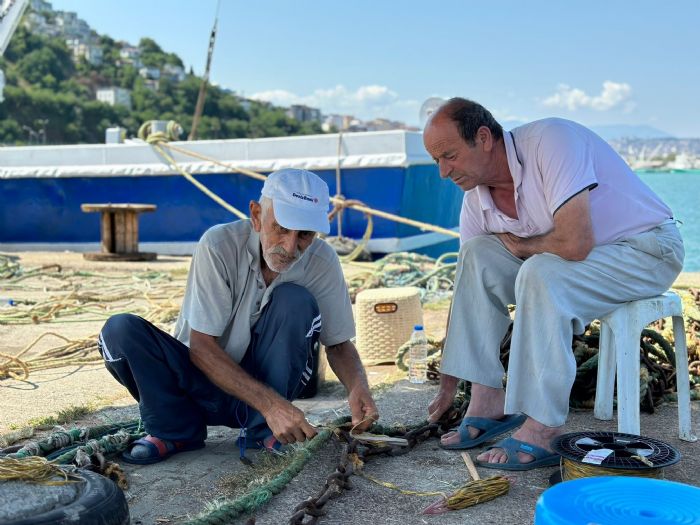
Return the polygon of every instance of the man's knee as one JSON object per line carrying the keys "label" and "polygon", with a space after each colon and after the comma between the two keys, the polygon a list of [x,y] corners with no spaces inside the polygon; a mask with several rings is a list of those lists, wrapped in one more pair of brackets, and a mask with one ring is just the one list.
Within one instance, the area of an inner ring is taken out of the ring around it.
{"label": "man's knee", "polygon": [[505,279],[514,279],[516,270],[512,268],[513,263],[509,260],[511,256],[497,237],[493,235],[485,235],[472,238],[463,243],[460,250],[458,263],[459,267],[458,271],[461,277],[458,282],[461,292],[472,287],[487,288],[503,285]]}
{"label": "man's knee", "polygon": [[294,312],[298,315],[318,315],[319,309],[317,302],[313,294],[304,287],[293,283],[284,283],[275,288],[272,294],[271,300],[271,304],[281,307],[290,312]]}
{"label": "man's knee", "polygon": [[111,316],[105,323],[102,329],[102,333],[106,336],[113,337],[120,337],[127,334],[135,329],[140,329],[146,322],[144,319],[136,315],[128,313],[122,313]]}
{"label": "man's knee", "polygon": [[559,284],[560,278],[565,270],[562,259],[552,254],[539,254],[531,257],[524,262],[521,267],[516,278],[515,287],[516,299],[521,293],[534,294],[546,294],[550,291],[560,288]]}
{"label": "man's knee", "polygon": [[143,329],[147,323],[144,319],[136,315],[128,313],[122,313],[110,317],[106,322],[101,331],[99,339],[101,349],[104,355],[104,347],[110,348],[119,347],[125,351],[133,346],[126,342],[132,338],[134,333]]}

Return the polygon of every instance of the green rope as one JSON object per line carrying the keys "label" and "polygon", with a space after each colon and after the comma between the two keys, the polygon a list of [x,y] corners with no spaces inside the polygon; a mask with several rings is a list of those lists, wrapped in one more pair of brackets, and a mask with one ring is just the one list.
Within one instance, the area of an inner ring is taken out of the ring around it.
{"label": "green rope", "polygon": [[[124,423],[89,427],[79,427],[68,430],[61,430],[54,432],[44,439],[36,442],[30,442],[26,444],[18,451],[8,456],[18,459],[33,456],[46,456],[56,451],[74,449],[64,454],[66,458],[58,463],[70,463],[75,454],[74,443],[95,441],[102,447],[101,451],[108,453],[118,452],[122,450],[113,449],[110,437],[116,431],[121,431],[136,426],[137,432],[132,435],[144,435],[140,432],[140,420],[133,420]],[[67,459],[67,454],[72,454],[71,459]]]}
{"label": "green rope", "polygon": [[[305,446],[295,450],[293,460],[287,468],[270,481],[248,494],[234,500],[220,502],[215,510],[203,514],[187,522],[186,525],[221,525],[228,524],[239,516],[250,514],[264,505],[275,495],[281,492],[284,488],[302,469],[315,452],[321,449],[334,433],[329,429],[323,429]],[[348,422],[351,418],[343,417],[332,422],[329,427],[334,428]]]}
{"label": "green rope", "polygon": [[[328,428],[321,430],[306,446],[296,449],[294,459],[287,468],[274,478],[251,493],[231,501],[225,501],[217,504],[217,508],[201,515],[185,523],[185,525],[224,525],[243,515],[250,515],[270,501],[273,496],[281,492],[288,483],[301,471],[312,455],[321,449],[331,437],[334,429],[349,422],[350,418],[346,416],[333,421]],[[409,431],[419,428],[427,424],[426,420],[417,424],[408,426],[404,425],[385,426],[377,423],[373,424],[369,431],[375,434],[381,434],[389,436],[402,435]]]}
{"label": "green rope", "polygon": [[434,295],[438,300],[450,294],[454,286],[456,263],[444,263],[445,259],[456,256],[456,254],[448,253],[437,259],[433,259],[427,256],[413,253],[397,252],[386,256],[366,266],[370,269],[348,278],[348,286],[350,295],[352,299],[361,291],[367,289],[386,287],[416,286],[421,288],[423,302]]}
{"label": "green rope", "polygon": [[58,464],[68,464],[73,462],[78,451],[82,451],[91,456],[99,452],[105,455],[112,455],[126,450],[133,441],[145,436],[145,432],[139,432],[131,433],[123,429],[113,434],[109,434],[99,439],[91,440],[84,445],[73,449],[59,456],[53,461]]}

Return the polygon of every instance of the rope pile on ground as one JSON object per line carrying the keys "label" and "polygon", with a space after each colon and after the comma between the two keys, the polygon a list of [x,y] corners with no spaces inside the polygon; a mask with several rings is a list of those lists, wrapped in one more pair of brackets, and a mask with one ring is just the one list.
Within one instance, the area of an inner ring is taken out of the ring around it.
{"label": "rope pile on ground", "polygon": [[16,257],[12,257],[0,254],[0,279],[8,279],[17,276],[21,273],[22,269],[20,264],[16,262]]}
{"label": "rope pile on ground", "polygon": [[447,253],[436,259],[427,256],[409,252],[400,252],[389,255],[372,263],[360,263],[365,270],[354,275],[348,279],[348,286],[351,298],[354,301],[357,294],[362,290],[384,287],[394,287],[413,286],[418,287],[422,290],[421,301],[425,303],[451,297],[454,286],[456,267],[456,262],[444,262],[456,258],[457,253]]}
{"label": "rope pile on ground", "polygon": [[[675,355],[672,343],[673,334],[671,324],[662,319],[642,331],[640,338],[640,409],[652,414],[656,406],[663,402],[676,400],[676,382]],[[576,377],[570,397],[570,407],[592,409],[594,405],[596,388],[599,344],[599,322],[596,321],[589,326],[584,334],[573,338],[572,347],[577,367]],[[676,290],[683,299],[688,351],[688,363],[691,386],[690,395],[692,400],[700,400],[700,290],[692,289],[688,291]],[[429,338],[429,379],[439,380],[440,354],[444,341]],[[500,359],[507,370],[510,347],[510,329],[500,348]],[[398,350],[396,363],[400,370],[407,370],[405,359],[410,346],[407,342]],[[470,389],[465,386],[467,397]]]}
{"label": "rope pile on ground", "polygon": [[[99,363],[102,359],[97,350],[97,334],[84,339],[72,340],[53,332],[46,332],[38,337],[16,356],[0,353],[0,358],[4,358],[4,362],[0,361],[0,380],[10,378],[22,381],[29,378],[30,372],[66,366],[80,366]],[[47,336],[53,336],[63,340],[65,344],[53,347],[30,359],[22,360],[23,356],[28,352],[40,341]]]}
{"label": "rope pile on ground", "polygon": [[124,490],[128,487],[126,476],[118,464],[107,460],[107,456],[114,455],[127,449],[129,444],[145,435],[139,419],[117,424],[75,428],[68,430],[58,427],[48,436],[42,440],[29,442],[21,447],[13,447],[0,451],[0,480],[3,479],[3,464],[14,473],[29,472],[28,476],[21,479],[39,482],[42,472],[51,470],[55,474],[65,472],[57,465],[71,465],[80,469],[86,469],[103,475],[113,480]]}
{"label": "rope pile on ground", "polygon": [[[96,450],[99,449],[103,452],[109,453],[120,452],[121,442],[125,440],[121,437],[113,438],[118,432],[125,432],[133,436],[140,436],[142,432],[139,419],[123,423],[90,427],[79,427],[68,430],[57,426],[52,433],[43,439],[26,443],[19,449],[8,454],[11,457],[18,459],[35,456],[45,457],[63,463],[67,460],[72,460],[81,445],[87,445],[93,442],[100,442],[90,446]],[[104,442],[99,440],[106,438]]]}
{"label": "rope pile on ground", "polygon": [[[144,271],[127,274],[119,273],[112,274],[81,271],[60,272],[47,268],[31,273],[25,273],[2,282],[3,292],[18,289],[25,291],[40,291],[51,295],[40,301],[18,300],[14,306],[0,309],[0,324],[27,324],[77,322],[105,319],[117,313],[132,312],[161,323],[173,320],[177,315],[179,307],[178,301],[184,293],[185,272],[166,272]],[[147,304],[137,304],[137,300],[143,300]]]}
{"label": "rope pile on ground", "polygon": [[[52,265],[27,270],[15,264],[11,274],[0,282],[0,287],[4,293],[21,290],[20,295],[30,292],[40,293],[45,297],[38,301],[28,300],[13,301],[13,305],[0,308],[0,324],[11,325],[103,321],[115,314],[128,312],[141,316],[163,329],[168,330],[177,317],[185,286],[186,271],[143,271],[130,273],[116,272],[61,271],[60,267]],[[79,366],[97,363],[101,361],[97,345],[97,333],[86,338],[72,339],[55,332],[46,331],[17,354],[0,353],[0,380],[11,378],[19,380],[28,380],[30,372],[72,365]],[[62,343],[53,346],[39,353],[31,352],[42,340],[49,336],[61,339]]]}
{"label": "rope pile on ground", "polygon": [[[103,475],[113,480],[122,490],[128,488],[126,477],[118,464],[106,460],[106,456],[115,454],[126,449],[130,443],[144,435],[139,420],[121,424],[74,428],[69,430],[58,427],[48,436],[42,440],[29,442],[21,447],[11,447],[0,451],[0,479],[17,479],[46,484],[60,484],[66,481],[55,482],[55,476],[60,475],[67,481],[66,469],[60,469],[58,465],[71,465],[80,469],[87,469]],[[12,474],[16,478],[9,478]]]}

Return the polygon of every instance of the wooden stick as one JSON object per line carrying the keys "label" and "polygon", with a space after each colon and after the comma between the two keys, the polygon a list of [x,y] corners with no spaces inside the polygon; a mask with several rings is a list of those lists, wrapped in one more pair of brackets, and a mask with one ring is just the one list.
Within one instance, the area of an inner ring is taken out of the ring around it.
{"label": "wooden stick", "polygon": [[473,480],[476,481],[480,480],[480,477],[472,460],[470,456],[465,452],[461,452],[461,455]]}

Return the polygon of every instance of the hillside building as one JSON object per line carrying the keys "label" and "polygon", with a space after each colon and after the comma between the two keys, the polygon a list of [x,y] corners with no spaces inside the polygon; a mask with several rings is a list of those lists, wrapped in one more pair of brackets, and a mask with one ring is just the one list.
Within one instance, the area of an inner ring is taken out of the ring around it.
{"label": "hillside building", "polygon": [[96,95],[97,100],[110,105],[113,106],[121,105],[131,109],[131,93],[129,89],[113,86],[112,87],[102,88],[98,89]]}

